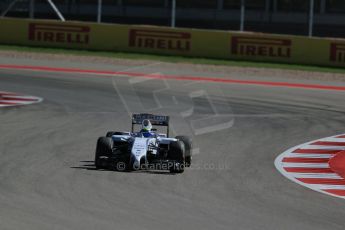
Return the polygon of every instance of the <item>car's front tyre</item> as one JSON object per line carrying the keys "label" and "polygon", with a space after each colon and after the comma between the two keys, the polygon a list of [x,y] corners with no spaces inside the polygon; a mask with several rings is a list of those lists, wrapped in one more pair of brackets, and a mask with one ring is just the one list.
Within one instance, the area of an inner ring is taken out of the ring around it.
{"label": "car's front tyre", "polygon": [[111,156],[113,143],[112,139],[108,137],[99,137],[97,141],[95,156],[94,164],[97,169],[103,169],[107,167],[107,159]]}
{"label": "car's front tyre", "polygon": [[192,162],[192,139],[187,136],[176,136],[175,138],[183,142],[185,146],[185,165],[186,167],[190,167]]}
{"label": "car's front tyre", "polygon": [[168,157],[171,165],[169,165],[169,171],[172,173],[182,173],[184,172],[185,160],[185,146],[183,142],[178,140],[170,143]]}

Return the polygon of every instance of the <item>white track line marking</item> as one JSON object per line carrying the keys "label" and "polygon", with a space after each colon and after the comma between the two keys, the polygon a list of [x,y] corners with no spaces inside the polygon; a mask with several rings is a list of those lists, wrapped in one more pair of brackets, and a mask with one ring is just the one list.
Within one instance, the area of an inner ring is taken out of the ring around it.
{"label": "white track line marking", "polygon": [[[338,142],[345,142],[345,138],[330,137],[329,138],[325,138],[323,141]],[[339,136],[338,134],[337,136]]]}
{"label": "white track line marking", "polygon": [[[319,190],[321,190],[334,189],[345,190],[345,185],[326,185],[318,184],[320,185],[315,184],[314,186],[313,184],[313,187]],[[337,197],[341,198],[345,198],[342,196],[337,196]],[[326,193],[326,194],[334,196],[333,194]],[[320,192],[325,193],[324,191],[320,191]]]}
{"label": "white track line marking", "polygon": [[292,176],[296,178],[311,178],[334,179],[343,179],[342,177],[335,173],[291,173],[291,177]]}
{"label": "white track line marking", "polygon": [[[301,146],[300,149],[316,149],[318,150],[322,149],[337,150],[345,150],[345,146],[334,146],[318,145],[308,145],[306,146]],[[312,143],[315,141],[311,142]]]}
{"label": "white track line marking", "polygon": [[306,154],[300,153],[302,154],[296,153],[291,153],[286,156],[286,157],[301,158],[324,158],[328,159],[336,155],[337,154],[316,154],[318,153],[310,154]]}
{"label": "white track line marking", "polygon": [[295,167],[293,168],[297,167],[310,168],[329,168],[329,164],[327,163],[289,163],[283,162],[281,163],[282,167]]}

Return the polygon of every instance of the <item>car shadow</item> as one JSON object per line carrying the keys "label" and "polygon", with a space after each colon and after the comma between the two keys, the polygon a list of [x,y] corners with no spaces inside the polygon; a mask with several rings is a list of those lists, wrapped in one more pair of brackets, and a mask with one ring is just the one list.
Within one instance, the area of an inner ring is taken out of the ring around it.
{"label": "car shadow", "polygon": [[94,162],[95,161],[88,161],[82,160],[84,161],[80,161],[80,165],[78,166],[73,166],[69,168],[76,169],[86,170],[99,171],[112,171],[118,173],[141,173],[148,174],[165,175],[174,175],[177,173],[170,173],[169,171],[165,171],[161,170],[162,171],[146,170],[127,171],[119,171],[108,169],[96,169]]}
{"label": "car shadow", "polygon": [[138,171],[133,171],[130,173],[143,173],[148,174],[163,175],[175,175],[175,173],[171,173],[168,171],[161,171],[145,170],[136,170]]}
{"label": "car shadow", "polygon": [[73,166],[69,168],[76,169],[88,170],[99,171],[112,171],[110,170],[105,170],[107,169],[102,170],[96,169],[94,162],[95,161],[84,160],[82,161],[80,161],[80,165],[78,166]]}

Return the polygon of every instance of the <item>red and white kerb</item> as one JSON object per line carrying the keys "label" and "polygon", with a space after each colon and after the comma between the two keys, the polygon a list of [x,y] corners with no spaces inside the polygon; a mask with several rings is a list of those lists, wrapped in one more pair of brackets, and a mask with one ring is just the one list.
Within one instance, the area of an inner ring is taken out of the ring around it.
{"label": "red and white kerb", "polygon": [[38,97],[32,96],[22,95],[10,92],[8,92],[0,91],[0,108],[2,107],[15,106],[19,106],[37,103],[41,102],[43,99]]}
{"label": "red and white kerb", "polygon": [[284,152],[276,158],[275,163],[276,168],[287,178],[299,184],[319,192],[341,198],[345,198],[345,134],[320,139],[296,146]]}

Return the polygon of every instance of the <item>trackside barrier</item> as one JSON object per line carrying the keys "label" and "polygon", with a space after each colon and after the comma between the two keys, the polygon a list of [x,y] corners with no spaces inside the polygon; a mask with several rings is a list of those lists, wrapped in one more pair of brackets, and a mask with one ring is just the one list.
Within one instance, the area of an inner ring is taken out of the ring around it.
{"label": "trackside barrier", "polygon": [[44,20],[14,19],[4,18],[0,20],[0,44],[6,44],[47,47],[58,47],[76,49],[149,53],[197,57],[213,58],[233,60],[263,61],[272,62],[345,67],[345,39],[313,38],[298,36],[276,35],[256,33],[248,33],[191,29],[177,29],[162,27],[108,24],[103,24],[76,22],[64,22]]}

